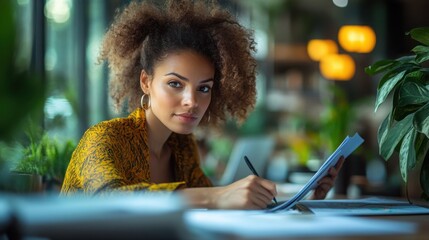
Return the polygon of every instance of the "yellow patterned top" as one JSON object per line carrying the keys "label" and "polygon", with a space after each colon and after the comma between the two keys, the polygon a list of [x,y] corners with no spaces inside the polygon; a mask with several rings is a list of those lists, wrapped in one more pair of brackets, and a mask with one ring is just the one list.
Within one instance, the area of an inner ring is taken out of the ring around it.
{"label": "yellow patterned top", "polygon": [[102,122],[88,129],[83,136],[73,154],[69,164],[61,190],[61,195],[71,195],[77,192],[90,195],[111,193],[118,191],[172,191],[179,187],[208,187],[213,185],[209,180],[200,169],[198,149],[193,134],[181,135],[172,133],[167,142],[172,152],[172,157],[174,168],[175,182],[156,184],[150,181],[149,152],[144,112],[140,107],[126,118],[118,118]]}

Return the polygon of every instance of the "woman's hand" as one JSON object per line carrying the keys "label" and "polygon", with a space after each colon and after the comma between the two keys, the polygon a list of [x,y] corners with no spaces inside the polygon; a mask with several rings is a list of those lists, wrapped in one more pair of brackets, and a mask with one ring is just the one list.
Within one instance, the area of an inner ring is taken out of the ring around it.
{"label": "woman's hand", "polygon": [[277,194],[275,183],[270,181],[253,175],[250,175],[227,186],[204,188],[194,188],[180,189],[180,191],[187,199],[191,206],[196,207],[224,209],[264,209],[269,205]]}
{"label": "woman's hand", "polygon": [[316,200],[319,199],[324,199],[329,191],[334,186],[335,180],[344,162],[344,157],[341,157],[335,166],[329,169],[328,173],[329,174],[324,177],[318,182],[318,185],[314,191],[312,197],[310,198]]}
{"label": "woman's hand", "polygon": [[248,177],[244,178],[224,187],[220,187],[215,197],[216,203],[217,208],[228,209],[263,209],[267,207],[272,202],[273,198],[277,195],[276,184],[270,181],[253,175],[249,175]]}

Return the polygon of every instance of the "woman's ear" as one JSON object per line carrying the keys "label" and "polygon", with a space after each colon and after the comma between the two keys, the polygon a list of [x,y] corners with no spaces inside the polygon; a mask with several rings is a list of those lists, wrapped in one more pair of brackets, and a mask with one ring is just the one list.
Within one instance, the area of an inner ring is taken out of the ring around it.
{"label": "woman's ear", "polygon": [[142,70],[140,76],[140,85],[143,92],[147,94],[149,93],[149,77],[145,70]]}

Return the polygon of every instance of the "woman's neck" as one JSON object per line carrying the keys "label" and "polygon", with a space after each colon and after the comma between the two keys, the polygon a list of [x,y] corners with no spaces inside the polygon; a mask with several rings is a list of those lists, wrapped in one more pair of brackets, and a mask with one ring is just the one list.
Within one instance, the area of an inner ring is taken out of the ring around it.
{"label": "woman's neck", "polygon": [[172,169],[171,156],[171,150],[166,142],[172,132],[162,124],[156,116],[149,110],[146,113],[146,119],[147,135],[149,151],[149,156],[150,176],[151,182],[158,183],[163,183],[170,182],[174,180],[174,173]]}
{"label": "woman's neck", "polygon": [[162,123],[159,120],[153,113],[150,109],[146,111],[146,124],[148,136],[148,145],[150,150],[155,156],[160,157],[162,153],[165,149],[166,148],[165,144],[170,135],[171,135],[172,131],[170,130]]}

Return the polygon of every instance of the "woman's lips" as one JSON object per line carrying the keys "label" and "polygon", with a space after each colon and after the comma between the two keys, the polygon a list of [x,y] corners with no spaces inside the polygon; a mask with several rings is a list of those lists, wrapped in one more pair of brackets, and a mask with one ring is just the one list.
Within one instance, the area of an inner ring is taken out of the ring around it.
{"label": "woman's lips", "polygon": [[198,118],[197,116],[192,114],[185,113],[183,114],[175,114],[178,119],[184,122],[189,123],[196,121]]}

